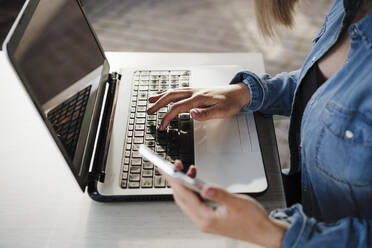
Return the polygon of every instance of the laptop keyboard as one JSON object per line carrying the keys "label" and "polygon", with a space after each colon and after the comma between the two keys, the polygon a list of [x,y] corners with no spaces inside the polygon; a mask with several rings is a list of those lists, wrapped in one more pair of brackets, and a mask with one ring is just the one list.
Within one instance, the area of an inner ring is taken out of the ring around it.
{"label": "laptop keyboard", "polygon": [[157,153],[165,159],[173,163],[175,159],[181,159],[186,170],[194,161],[193,121],[190,117],[189,113],[182,113],[172,120],[166,130],[160,132],[159,128],[161,121],[172,104],[162,108],[152,115],[148,115],[146,111],[150,106],[148,98],[153,95],[158,94],[168,89],[173,89],[181,87],[189,87],[190,71],[135,71],[134,78],[130,111],[128,121],[121,168],[120,179],[122,188],[136,189],[141,188],[164,188],[169,187],[164,179],[158,172],[155,165],[142,158],[138,151],[140,144],[144,144]]}
{"label": "laptop keyboard", "polygon": [[71,158],[74,156],[76,147],[78,140],[80,130],[86,107],[88,100],[91,88],[91,86],[88,86],[62,103],[52,110],[48,112],[47,116],[57,134]]}

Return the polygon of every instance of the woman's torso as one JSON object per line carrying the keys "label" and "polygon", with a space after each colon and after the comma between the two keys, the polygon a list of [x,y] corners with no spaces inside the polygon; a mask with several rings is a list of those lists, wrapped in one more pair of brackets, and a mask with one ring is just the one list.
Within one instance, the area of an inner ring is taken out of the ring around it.
{"label": "woman's torso", "polygon": [[[342,0],[338,0],[332,7],[320,32],[314,40],[314,47],[302,69],[300,77],[300,82],[316,62],[325,77],[330,76],[312,96],[304,111],[301,124],[301,143],[297,147],[300,158],[302,173],[302,199],[305,212],[309,215],[324,221],[332,221],[348,216],[371,218],[372,213],[368,208],[372,201],[372,28],[372,15],[370,14],[358,22],[352,25],[345,31],[349,33],[348,48],[344,59],[340,64],[333,72],[324,70],[324,63],[335,62],[335,57],[329,55],[335,52],[329,49],[338,41],[344,41],[340,35],[346,22]],[[300,92],[296,91],[292,117],[292,123],[296,116],[296,104]],[[290,144],[293,151],[295,142],[290,138]]]}

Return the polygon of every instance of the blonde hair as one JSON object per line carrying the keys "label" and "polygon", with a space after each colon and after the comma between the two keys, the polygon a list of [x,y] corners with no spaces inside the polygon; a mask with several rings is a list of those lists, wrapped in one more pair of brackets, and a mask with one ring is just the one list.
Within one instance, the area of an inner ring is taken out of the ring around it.
{"label": "blonde hair", "polygon": [[294,22],[293,17],[295,6],[298,0],[255,0],[255,8],[257,24],[261,33],[267,37],[274,37],[275,35],[274,26],[278,24],[283,25],[287,27],[292,27]]}

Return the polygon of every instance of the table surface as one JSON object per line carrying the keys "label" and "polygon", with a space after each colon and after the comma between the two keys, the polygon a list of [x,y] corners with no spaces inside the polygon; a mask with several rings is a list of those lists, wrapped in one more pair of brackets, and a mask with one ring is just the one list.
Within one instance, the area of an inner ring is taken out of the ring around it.
{"label": "table surface", "polygon": [[[188,218],[184,216],[172,201],[158,202],[139,202],[101,203],[91,200],[87,194],[82,193],[63,158],[23,87],[19,82],[12,69],[6,61],[4,54],[0,53],[0,70],[2,77],[0,88],[0,111],[1,115],[0,144],[1,171],[0,176],[1,185],[0,192],[1,197],[0,210],[0,247],[179,247],[250,247],[250,244],[218,236],[200,233]],[[264,72],[262,55],[254,53],[230,53],[226,54],[196,53],[134,53],[108,52],[106,54],[112,68],[143,66],[169,66],[212,65],[240,65],[258,73]],[[256,120],[269,186],[266,192],[256,197],[265,207],[269,211],[275,208],[285,207],[285,203],[279,168],[279,162],[272,119],[256,114]]]}

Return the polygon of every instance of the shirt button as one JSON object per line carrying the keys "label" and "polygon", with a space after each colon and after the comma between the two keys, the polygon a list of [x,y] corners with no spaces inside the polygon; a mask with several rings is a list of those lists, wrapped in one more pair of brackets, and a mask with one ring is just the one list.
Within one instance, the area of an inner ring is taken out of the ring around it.
{"label": "shirt button", "polygon": [[353,35],[356,35],[357,31],[355,27],[353,27],[351,31],[352,36]]}
{"label": "shirt button", "polygon": [[315,100],[316,99],[312,98],[310,100],[310,105],[312,106],[314,104]]}
{"label": "shirt button", "polygon": [[352,131],[348,130],[346,130],[345,133],[346,138],[350,139],[353,138],[354,134]]}
{"label": "shirt button", "polygon": [[314,62],[316,60],[316,56],[314,56],[311,60],[311,62]]}

